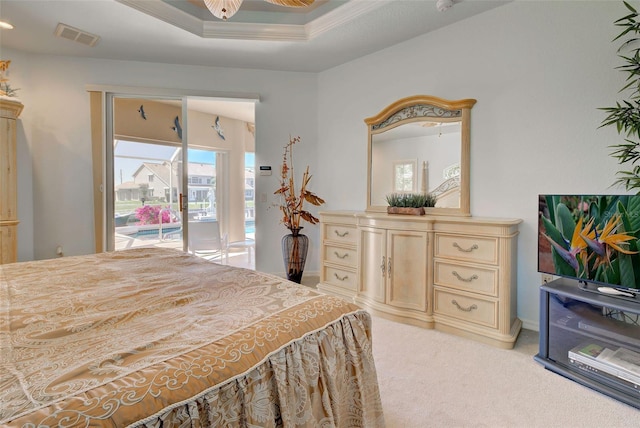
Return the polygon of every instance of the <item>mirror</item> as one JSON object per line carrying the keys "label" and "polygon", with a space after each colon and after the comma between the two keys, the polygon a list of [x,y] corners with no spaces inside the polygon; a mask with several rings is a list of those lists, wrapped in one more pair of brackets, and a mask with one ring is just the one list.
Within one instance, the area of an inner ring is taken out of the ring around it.
{"label": "mirror", "polygon": [[433,193],[436,197],[436,207],[425,209],[428,214],[470,215],[469,187],[470,111],[477,100],[469,99],[451,101],[431,96],[419,95],[398,100],[381,111],[378,115],[365,119],[368,129],[368,181],[367,212],[386,212],[387,205],[386,196],[392,193]]}

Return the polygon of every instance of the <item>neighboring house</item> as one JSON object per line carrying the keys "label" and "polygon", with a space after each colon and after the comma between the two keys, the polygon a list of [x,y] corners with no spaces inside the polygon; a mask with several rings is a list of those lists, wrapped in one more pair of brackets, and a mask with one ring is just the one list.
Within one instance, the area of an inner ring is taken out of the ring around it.
{"label": "neighboring house", "polygon": [[[158,201],[165,202],[169,200],[169,188],[173,187],[173,201],[177,201],[180,186],[179,177],[179,171],[174,171],[173,177],[169,177],[170,166],[168,162],[159,163],[143,162],[133,175],[134,180],[122,183],[115,186],[116,201],[140,201],[144,197],[146,201]],[[189,202],[203,202],[210,200],[210,190],[215,187],[216,179],[215,166],[211,164],[195,163],[190,163],[188,180],[189,188]],[[255,173],[253,169],[248,168],[245,172],[245,200],[254,200]]]}
{"label": "neighboring house", "polygon": [[140,186],[132,181],[128,181],[116,186],[115,187],[115,199],[117,202],[132,201],[139,201],[141,196],[140,193]]}
{"label": "neighboring house", "polygon": [[[167,202],[169,198],[169,188],[173,189],[173,201],[177,201],[180,187],[180,173],[179,169],[173,171],[172,177],[170,173],[171,168],[169,162],[158,163],[144,162],[133,174],[133,180],[115,186],[116,201],[139,201],[143,198],[147,201],[156,201]],[[211,164],[190,163],[188,180],[189,186],[189,201],[194,202],[208,201],[210,191],[215,184],[215,166]]]}
{"label": "neighboring house", "polygon": [[188,179],[189,191],[189,202],[200,202],[209,200],[211,189],[215,187],[216,179],[216,173],[215,166],[211,164],[195,163],[189,163]]}
{"label": "neighboring house", "polygon": [[245,201],[253,201],[255,197],[255,173],[254,169],[250,168],[245,168]]}
{"label": "neighboring house", "polygon": [[148,201],[155,200],[167,200],[169,195],[164,193],[169,190],[169,172],[170,168],[168,163],[157,164],[157,163],[143,162],[133,175],[133,181],[126,182],[116,186],[115,185],[116,201],[144,200]]}

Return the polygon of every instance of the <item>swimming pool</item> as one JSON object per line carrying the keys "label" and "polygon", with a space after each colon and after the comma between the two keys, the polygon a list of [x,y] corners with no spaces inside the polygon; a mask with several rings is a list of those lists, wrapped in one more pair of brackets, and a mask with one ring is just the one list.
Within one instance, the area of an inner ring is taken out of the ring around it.
{"label": "swimming pool", "polygon": [[[116,233],[122,234],[135,239],[158,239],[159,233],[159,228],[157,224],[155,225],[133,225],[122,227],[116,227]],[[178,232],[182,229],[180,223],[171,223],[171,225],[167,224],[162,229],[163,238],[166,238],[166,234],[174,232]],[[255,234],[255,220],[245,221],[245,234]],[[174,239],[180,238],[181,234],[176,233],[169,238]]]}
{"label": "swimming pool", "polygon": [[[137,239],[158,239],[159,235],[159,229],[158,225],[141,225],[137,226],[116,227],[116,233]],[[180,231],[181,227],[180,223],[174,223],[170,225],[163,226],[162,231],[163,237],[168,233],[176,232]],[[180,236],[178,233],[171,237],[176,238]]]}

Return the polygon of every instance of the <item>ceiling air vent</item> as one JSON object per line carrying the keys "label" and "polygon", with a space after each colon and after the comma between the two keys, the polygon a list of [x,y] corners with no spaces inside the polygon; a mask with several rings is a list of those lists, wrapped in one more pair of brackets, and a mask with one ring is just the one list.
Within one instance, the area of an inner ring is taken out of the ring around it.
{"label": "ceiling air vent", "polygon": [[91,47],[95,45],[101,37],[83,31],[65,24],[59,23],[56,28],[55,33],[56,36],[77,42]]}

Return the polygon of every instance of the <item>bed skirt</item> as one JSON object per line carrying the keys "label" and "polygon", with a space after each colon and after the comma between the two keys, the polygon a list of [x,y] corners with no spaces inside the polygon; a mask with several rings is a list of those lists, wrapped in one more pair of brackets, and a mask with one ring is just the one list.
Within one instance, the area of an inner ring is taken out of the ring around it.
{"label": "bed skirt", "polygon": [[187,401],[130,426],[134,427],[350,427],[384,427],[384,422],[370,340],[371,319],[368,313],[361,311],[344,317],[326,328],[313,332],[270,355],[254,369]]}

